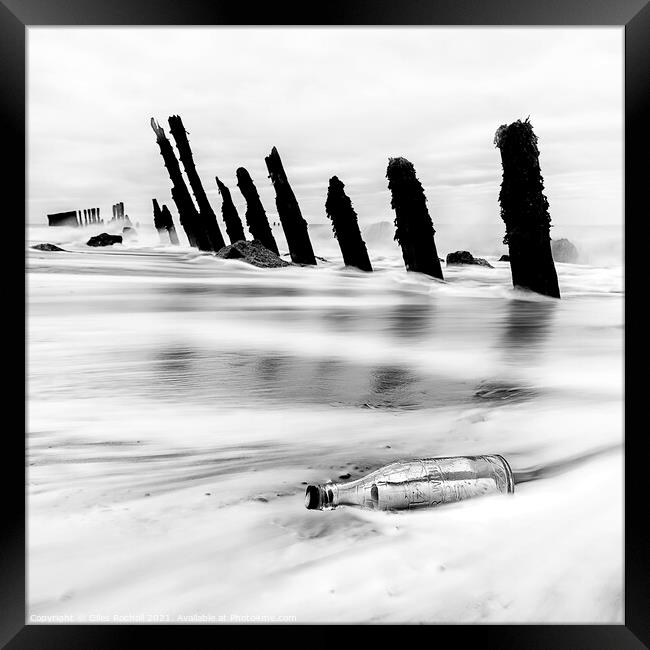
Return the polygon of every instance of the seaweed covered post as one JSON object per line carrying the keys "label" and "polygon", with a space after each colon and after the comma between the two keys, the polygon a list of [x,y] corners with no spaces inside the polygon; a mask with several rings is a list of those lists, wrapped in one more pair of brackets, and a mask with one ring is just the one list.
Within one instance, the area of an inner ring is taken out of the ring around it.
{"label": "seaweed covered post", "polygon": [[154,118],[151,118],[151,126],[155,133],[157,141],[164,164],[168,171],[172,185],[172,197],[177,207],[181,224],[191,246],[197,247],[201,250],[212,251],[212,246],[206,233],[201,226],[198,213],[181,172],[180,166],[172,147],[162,128],[157,123]]}
{"label": "seaweed covered post", "polygon": [[179,245],[179,241],[174,224],[171,213],[168,208],[167,205],[163,204],[162,209],[162,221],[169,235],[169,238],[172,245]]}
{"label": "seaweed covered post", "polygon": [[215,177],[218,188],[222,198],[222,215],[231,244],[234,244],[235,242],[245,240],[245,236],[242,223],[232,199],[230,191],[222,182],[218,177]]}
{"label": "seaweed covered post", "polygon": [[338,241],[345,265],[356,267],[364,271],[373,271],[369,258],[366,245],[361,236],[356,213],[349,198],[344,191],[344,185],[337,176],[333,176],[329,182],[328,192],[325,205],[327,216],[331,219],[334,236]]}
{"label": "seaweed covered post", "polygon": [[426,205],[426,197],[420,182],[417,178],[413,164],[403,157],[389,158],[386,176],[392,196],[391,206],[395,211],[395,224],[396,228],[395,239],[401,247],[405,266],[408,271],[420,272],[439,279],[444,279],[435,244],[433,224]]}
{"label": "seaweed covered post", "polygon": [[499,198],[502,218],[507,229],[503,242],[508,245],[513,285],[531,290],[544,295],[560,298],[557,275],[553,260],[550,241],[550,220],[548,201],[542,190],[544,186],[539,164],[538,139],[528,118],[523,123],[520,119],[508,125],[501,125],[495,133],[494,144],[500,150],[503,170],[503,178]]}
{"label": "seaweed covered post", "polygon": [[216,216],[210,204],[195,165],[192,152],[184,125],[180,116],[173,115],[168,118],[171,133],[175,140],[177,149],[199,209],[199,218],[203,228],[207,234],[213,251],[219,251],[225,244]]}
{"label": "seaweed covered post", "polygon": [[254,240],[261,242],[264,247],[278,255],[279,251],[274,237],[271,230],[266,213],[260,199],[258,192],[248,171],[245,168],[241,167],[236,170],[237,184],[246,202],[247,206],[245,217],[249,230]]}
{"label": "seaweed covered post", "polygon": [[265,157],[266,164],[276,195],[276,206],[289,248],[290,255],[293,262],[298,264],[317,265],[308,233],[307,223],[302,216],[297,200],[289,183],[277,149],[273,147],[269,156]]}

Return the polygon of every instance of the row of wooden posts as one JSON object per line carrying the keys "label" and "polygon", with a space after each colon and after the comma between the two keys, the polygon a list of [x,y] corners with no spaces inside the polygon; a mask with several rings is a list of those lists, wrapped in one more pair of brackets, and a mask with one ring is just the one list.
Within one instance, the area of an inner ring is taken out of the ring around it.
{"label": "row of wooden posts", "polygon": [[48,214],[48,226],[61,226],[84,227],[95,224],[103,224],[104,220],[100,216],[100,208],[91,208],[89,209],[77,210]]}
{"label": "row of wooden posts", "polygon": [[[537,138],[528,119],[498,128],[493,144],[500,149],[503,169],[503,180],[500,194],[501,216],[507,227],[504,242],[508,244],[513,285],[559,298],[559,288],[550,245],[550,218],[540,170]],[[205,251],[218,251],[225,246],[225,241],[196,169],[186,131],[179,116],[169,116],[170,131],[176,143],[178,159],[162,127],[152,117],[151,124],[172,184],[171,194],[190,245]],[[395,237],[401,248],[406,269],[444,279],[434,239],[435,230],[426,205],[426,196],[412,163],[401,157],[389,158],[386,175],[395,213]],[[316,261],[305,221],[277,150],[274,146],[265,161],[275,193],[277,210],[293,263],[315,266]],[[359,228],[357,215],[340,179],[334,176],[330,179],[325,207],[346,265],[372,272],[369,256]],[[250,234],[269,250],[279,255],[278,248],[254,182],[246,169],[241,167],[236,170],[237,184],[247,204],[245,217]],[[222,217],[231,243],[245,239],[244,230],[228,187],[217,177],[216,182],[222,198]],[[168,235],[173,245],[179,242],[168,206],[160,207],[154,198],[154,223],[159,233]],[[179,158],[189,181],[196,205],[182,175]]]}
{"label": "row of wooden posts", "polygon": [[[48,214],[48,226],[61,226],[84,227],[96,224],[104,225],[104,220],[100,215],[100,208],[89,208],[91,209],[75,210],[65,212]],[[129,217],[124,212],[124,202],[112,205],[113,217],[109,223],[120,222],[130,225]]]}

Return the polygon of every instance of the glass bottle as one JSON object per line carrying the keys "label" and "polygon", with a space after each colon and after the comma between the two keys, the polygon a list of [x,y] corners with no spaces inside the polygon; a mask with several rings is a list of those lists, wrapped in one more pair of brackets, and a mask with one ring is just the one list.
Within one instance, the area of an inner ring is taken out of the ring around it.
{"label": "glass bottle", "polygon": [[356,480],[345,483],[326,483],[322,485],[310,485],[306,487],[305,504],[308,509],[331,509],[341,505],[356,506],[380,510],[393,510],[429,507],[483,495],[514,492],[514,480],[512,471],[507,461],[501,455],[480,455],[482,456],[436,457],[394,462]]}

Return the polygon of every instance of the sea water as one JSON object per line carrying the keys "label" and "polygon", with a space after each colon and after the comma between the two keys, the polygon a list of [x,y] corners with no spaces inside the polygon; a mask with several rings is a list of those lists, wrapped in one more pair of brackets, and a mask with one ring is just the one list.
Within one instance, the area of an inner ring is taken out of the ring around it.
{"label": "sea water", "polygon": [[[27,409],[28,621],[41,622],[210,622],[258,620],[310,622],[623,622],[623,277],[621,265],[556,264],[562,297],[559,301],[512,289],[509,264],[484,254],[495,268],[443,266],[445,282],[405,271],[396,245],[368,241],[374,273],[368,274],[344,267],[331,235],[314,240],[318,266],[262,269],[181,247],[161,246],[153,229],[139,228],[137,239],[99,250],[84,245],[100,226],[86,229],[29,228],[27,243],[57,242],[66,252],[27,251]],[[519,480],[514,495],[482,498],[430,509],[395,513],[342,508],[325,512],[304,509],[305,484],[354,479],[394,460],[441,455],[496,454],[506,457]]]}

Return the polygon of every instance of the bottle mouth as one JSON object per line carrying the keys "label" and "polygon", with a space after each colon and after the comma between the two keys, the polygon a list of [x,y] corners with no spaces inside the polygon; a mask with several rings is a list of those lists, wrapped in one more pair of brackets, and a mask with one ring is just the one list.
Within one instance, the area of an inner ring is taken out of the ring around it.
{"label": "bottle mouth", "polygon": [[306,489],[305,496],[305,507],[308,509],[322,509],[323,505],[321,495],[321,491],[318,486],[313,485],[309,485]]}
{"label": "bottle mouth", "polygon": [[328,483],[325,486],[321,485],[308,485],[305,494],[305,507],[308,509],[317,509],[322,510],[325,508],[334,508],[334,495],[332,489],[333,484]]}

